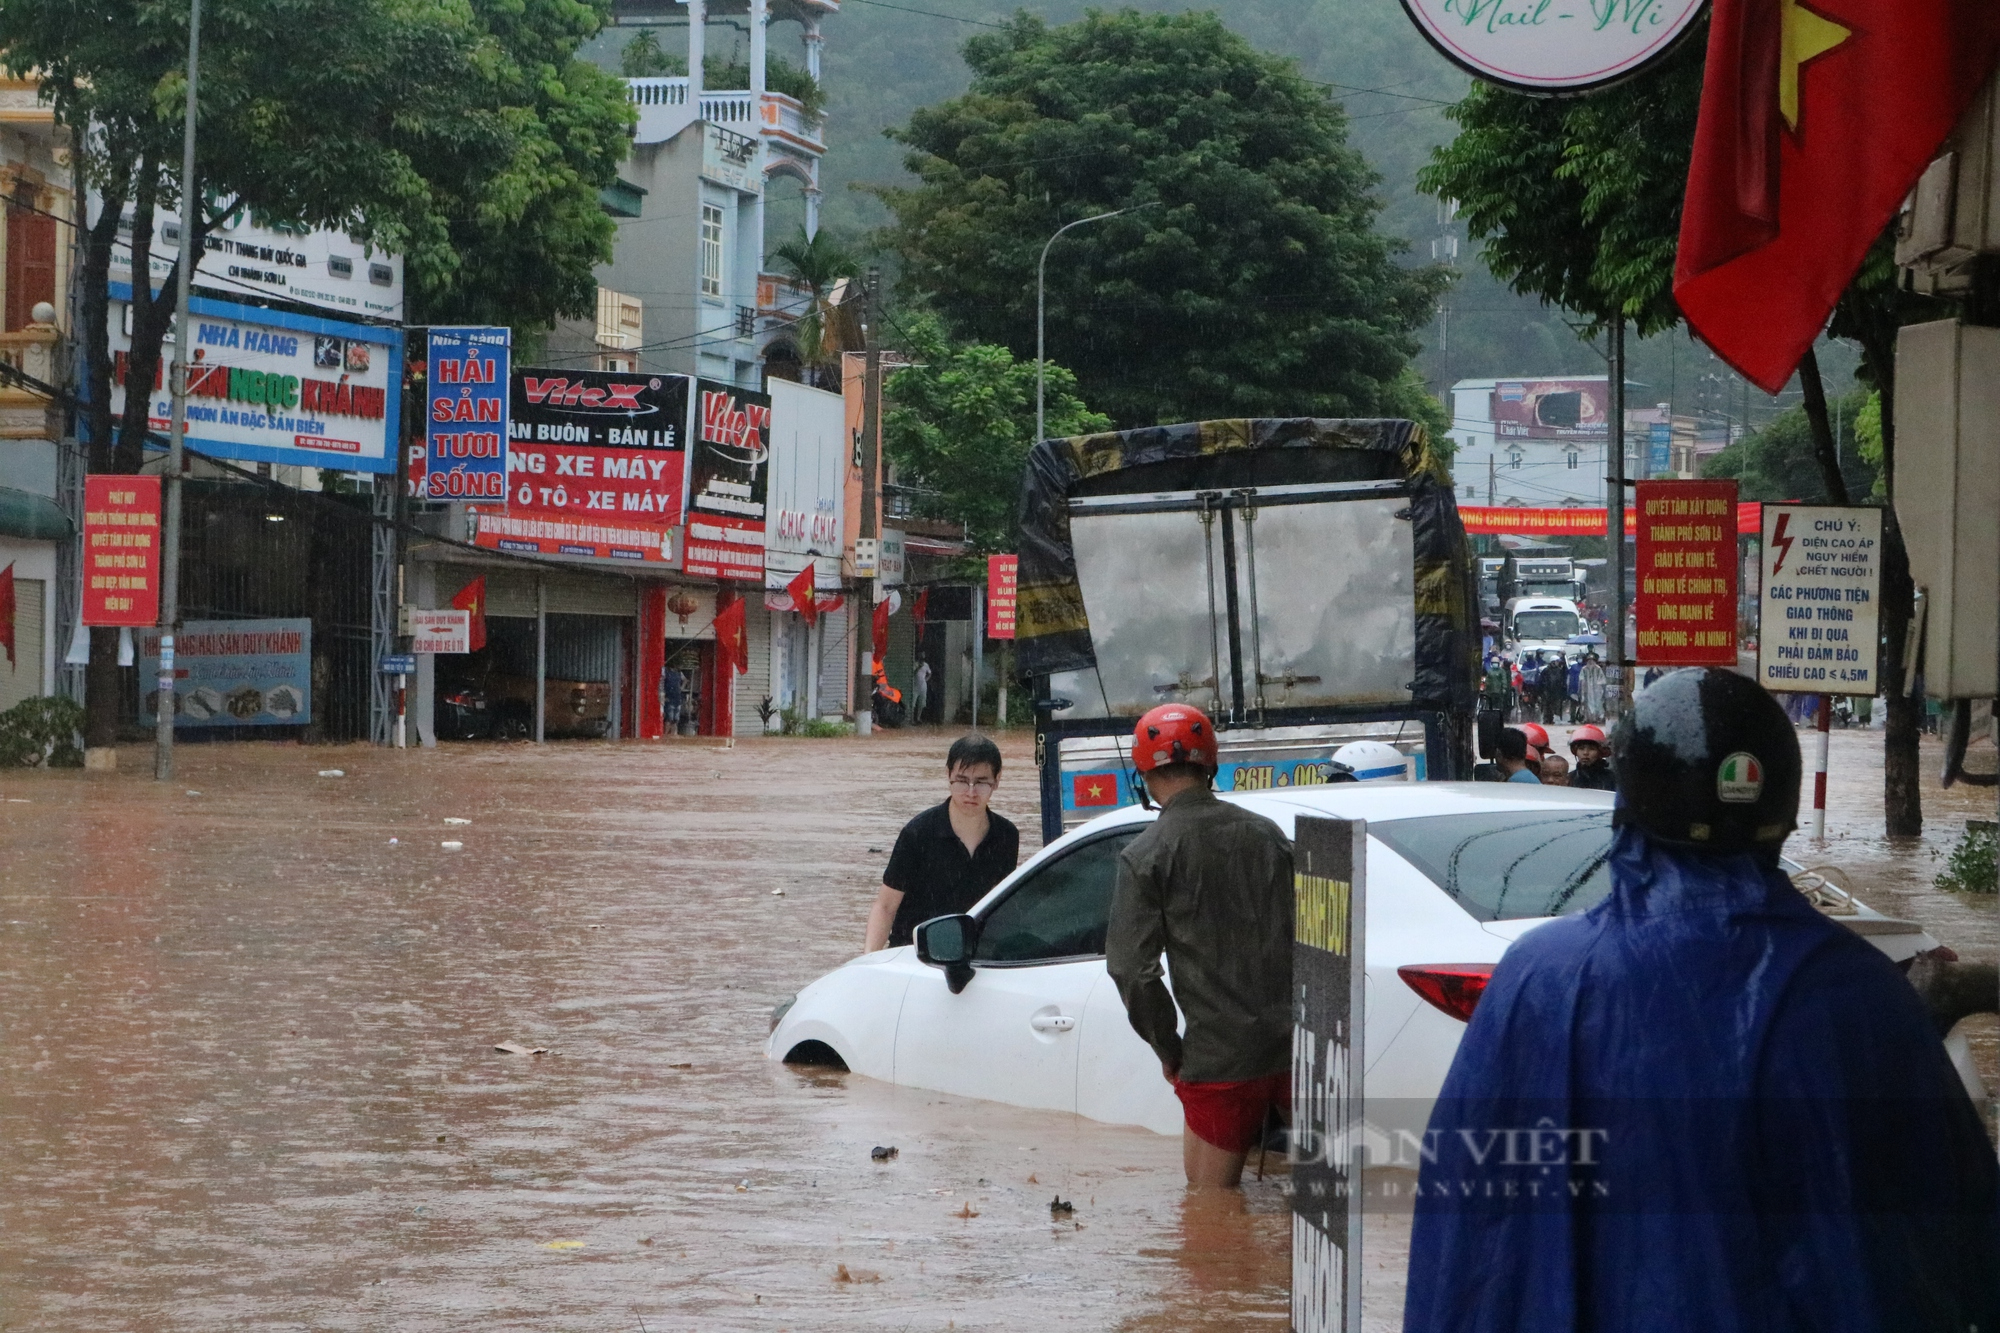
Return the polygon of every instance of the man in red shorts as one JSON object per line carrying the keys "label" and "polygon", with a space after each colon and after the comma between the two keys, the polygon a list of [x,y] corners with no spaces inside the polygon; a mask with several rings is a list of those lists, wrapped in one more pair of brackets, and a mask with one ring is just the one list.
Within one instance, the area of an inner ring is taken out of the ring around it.
{"label": "man in red shorts", "polygon": [[[1214,727],[1199,709],[1174,703],[1150,710],[1136,727],[1132,756],[1151,800],[1163,809],[1158,819],[1121,853],[1109,924],[1106,962],[1135,1030],[1154,1050],[1185,1109],[1184,1164],[1191,1185],[1234,1187],[1272,1109],[1289,1110],[1293,1018],[1291,988],[1294,915],[1293,861],[1289,842],[1271,821],[1217,799],[1210,787],[1218,764]],[[1171,969],[1173,991],[1163,982],[1162,953]]]}

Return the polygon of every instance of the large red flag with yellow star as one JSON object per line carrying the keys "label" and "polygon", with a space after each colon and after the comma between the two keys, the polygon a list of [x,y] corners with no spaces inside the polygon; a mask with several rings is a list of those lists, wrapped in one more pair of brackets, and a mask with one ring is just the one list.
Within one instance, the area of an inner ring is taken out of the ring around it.
{"label": "large red flag with yellow star", "polygon": [[1704,83],[1681,227],[1673,293],[1693,329],[1725,360],[1769,393],[1781,390],[1898,206],[1993,69],[2000,46],[2000,3],[1976,0],[1714,0]]}

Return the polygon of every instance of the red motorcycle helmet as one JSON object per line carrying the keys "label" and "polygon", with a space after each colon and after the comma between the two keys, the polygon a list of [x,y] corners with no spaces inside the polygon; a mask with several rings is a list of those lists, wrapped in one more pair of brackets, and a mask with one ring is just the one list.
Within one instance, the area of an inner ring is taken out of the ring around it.
{"label": "red motorcycle helmet", "polygon": [[1570,739],[1572,752],[1579,742],[1591,742],[1603,747],[1606,742],[1605,732],[1599,726],[1586,724],[1575,729]]}
{"label": "red motorcycle helmet", "polygon": [[1540,724],[1529,722],[1522,722],[1516,726],[1527,738],[1530,746],[1539,751],[1546,752],[1550,747],[1549,737],[1545,728]]}
{"label": "red motorcycle helmet", "polygon": [[1140,718],[1135,728],[1132,761],[1141,775],[1172,764],[1193,764],[1213,774],[1218,769],[1217,744],[1212,723],[1201,710],[1185,704],[1166,704],[1151,709]]}

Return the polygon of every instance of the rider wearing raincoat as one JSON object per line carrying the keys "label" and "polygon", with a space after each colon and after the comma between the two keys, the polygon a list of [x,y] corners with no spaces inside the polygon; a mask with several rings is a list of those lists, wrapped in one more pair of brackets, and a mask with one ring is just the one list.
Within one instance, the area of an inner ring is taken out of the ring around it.
{"label": "rider wearing raincoat", "polygon": [[1777,853],[1796,822],[1801,763],[1794,733],[1780,706],[1755,683],[1724,670],[1676,671],[1641,693],[1613,736],[1619,789],[1609,897],[1591,910],[1530,931],[1508,950],[1471,1020],[1430,1122],[1412,1237],[1405,1333],[1561,1333],[1566,1330],[1717,1333],[2000,1329],[2000,1218],[1994,1149],[1914,990],[1882,952],[1808,903],[1781,872]]}

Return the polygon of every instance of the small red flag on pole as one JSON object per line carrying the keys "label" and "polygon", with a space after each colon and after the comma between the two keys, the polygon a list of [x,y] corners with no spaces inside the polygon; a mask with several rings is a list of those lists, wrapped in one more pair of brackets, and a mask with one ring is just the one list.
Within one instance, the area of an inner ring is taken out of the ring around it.
{"label": "small red flag on pole", "polygon": [[805,568],[786,585],[787,591],[796,609],[809,627],[815,623],[818,612],[815,588],[815,560],[809,556]]}
{"label": "small red flag on pole", "polygon": [[482,575],[463,587],[451,601],[451,608],[469,611],[469,624],[468,645],[469,651],[478,651],[484,648],[487,640],[485,621],[486,591],[486,577]]}

